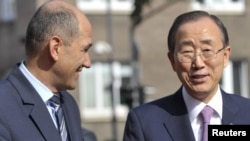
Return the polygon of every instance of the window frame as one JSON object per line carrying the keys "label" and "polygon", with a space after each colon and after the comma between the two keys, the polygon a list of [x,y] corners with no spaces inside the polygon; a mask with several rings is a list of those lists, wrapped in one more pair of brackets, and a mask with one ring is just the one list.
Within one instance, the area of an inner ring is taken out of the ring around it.
{"label": "window frame", "polygon": [[17,0],[0,0],[0,22],[2,23],[6,23],[11,22],[17,19]]}
{"label": "window frame", "polygon": [[[132,75],[131,69],[129,65],[128,64],[124,64],[120,62],[114,62],[113,65],[112,65],[107,62],[94,62],[91,67],[90,69],[86,69],[80,73],[79,82],[80,107],[81,111],[81,116],[84,120],[89,122],[104,121],[109,121],[112,117],[112,113],[113,113],[110,100],[111,93],[110,92],[107,85],[111,83],[111,71],[110,73],[111,67],[112,67],[114,71],[115,80],[112,81],[117,83],[115,85],[116,94],[114,98],[115,112],[117,119],[121,120],[125,120],[129,109],[128,108],[127,106],[122,104],[120,100],[120,90],[122,77],[128,77],[128,75]],[[88,95],[95,95],[94,96],[94,103],[95,103],[93,107],[91,107],[87,105],[89,98],[88,100]],[[92,94],[89,93],[90,88],[91,84],[96,91],[92,91],[91,90]],[[93,77],[91,79],[88,75],[88,73],[92,73]],[[110,98],[110,99],[107,100],[107,98],[107,97]],[[105,95],[110,95],[106,97],[105,96]],[[106,98],[107,101],[106,102],[105,99]],[[109,101],[108,105],[107,104]]]}
{"label": "window frame", "polygon": [[191,0],[190,6],[190,10],[204,10],[209,12],[212,13],[219,15],[240,15],[245,13],[246,9],[246,1],[244,0],[239,0],[235,2],[236,1],[230,0],[219,0],[221,1],[215,0],[203,0],[203,2],[201,2],[198,0]]}
{"label": "window frame", "polygon": [[248,84],[249,86],[249,72],[248,67],[249,69],[249,64],[247,60],[243,59],[239,60],[230,60],[229,64],[227,66],[224,70],[221,82],[221,85],[224,90],[229,93],[238,94],[239,94],[244,97],[249,98],[250,98]]}
{"label": "window frame", "polygon": [[[110,12],[112,12],[112,14],[123,14],[127,15],[131,13],[133,9],[134,5],[133,6],[134,1],[133,3],[134,0],[81,0],[76,0],[76,4],[79,9],[83,11],[87,14],[107,14],[109,9],[108,10],[109,6],[110,6]],[[110,1],[110,5],[109,4],[108,6],[108,2]]]}

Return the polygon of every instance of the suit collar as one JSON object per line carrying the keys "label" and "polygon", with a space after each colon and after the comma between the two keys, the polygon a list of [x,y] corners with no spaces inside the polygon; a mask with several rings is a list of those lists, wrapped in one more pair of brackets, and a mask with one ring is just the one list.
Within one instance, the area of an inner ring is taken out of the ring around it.
{"label": "suit collar", "polygon": [[28,70],[24,63],[25,62],[22,62],[19,67],[19,69],[25,77],[31,84],[32,82],[32,87],[34,87],[34,88],[43,100],[45,102],[49,100],[53,95],[53,92],[39,80]]}
{"label": "suit collar", "polygon": [[223,106],[222,124],[226,124],[224,125],[230,124],[234,124],[233,121],[236,116],[237,118],[237,112],[239,111],[239,107],[237,103],[235,103],[235,102],[230,94],[228,94],[222,90]]}
{"label": "suit collar", "polygon": [[69,124],[69,122],[74,120],[70,115],[69,117],[70,113],[70,108],[67,108],[69,107],[65,105],[68,105],[68,101],[66,101],[64,100],[66,95],[64,91],[62,93],[61,91],[61,96],[62,100],[61,107],[62,105],[65,120],[68,134],[70,139],[71,140],[73,141],[74,140],[74,136],[71,136],[75,133],[70,129],[74,128],[72,124]]}
{"label": "suit collar", "polygon": [[[62,91],[61,94],[62,98],[68,100],[63,101],[62,106],[64,112],[65,122],[66,120],[66,125],[68,129],[69,136],[71,141],[82,140],[82,136],[78,134],[81,130],[81,126],[78,124],[81,123],[79,110],[76,107],[78,106],[74,104],[76,103],[71,102],[72,97],[65,91]],[[75,115],[77,116],[72,116]]]}
{"label": "suit collar", "polygon": [[36,103],[34,100],[38,94],[34,88],[22,73],[19,69],[19,64],[15,66],[15,67],[7,79],[8,80],[13,84],[17,91],[20,96],[21,97],[24,104],[32,104],[32,105]]}
{"label": "suit collar", "polygon": [[182,93],[180,88],[174,95],[170,96],[170,100],[165,103],[170,102],[170,105],[166,106],[168,108],[164,109],[166,110],[173,116],[169,116],[169,118],[165,120],[164,125],[167,131],[171,135],[173,140],[176,141],[184,141],[182,140],[189,141],[194,141],[195,139],[193,133],[193,132],[190,121],[189,120],[188,112],[185,104],[183,98]]}
{"label": "suit collar", "polygon": [[173,116],[166,120],[164,124],[165,127],[169,133],[173,140],[174,141],[193,141],[195,140],[189,119],[188,120],[188,115],[180,115],[178,116]]}
{"label": "suit collar", "polygon": [[38,125],[37,126],[37,127],[46,140],[61,140],[60,134],[58,134],[58,131],[54,125],[54,124],[49,114],[47,109],[44,105],[40,104],[34,106],[30,114],[30,115],[33,120],[34,124]]}
{"label": "suit collar", "polygon": [[32,122],[34,122],[34,125],[36,125],[38,129],[46,140],[60,140],[60,135],[59,135],[57,130],[54,125],[47,108],[39,95],[29,82],[24,76],[18,67],[20,65],[17,65],[13,70],[7,79],[11,82],[16,89],[22,101],[24,111],[27,117],[30,117]]}
{"label": "suit collar", "polygon": [[[182,94],[181,89],[180,89],[173,95],[169,96],[164,100],[163,101],[160,107],[164,108],[171,116],[169,116],[165,119],[164,123],[167,133],[168,131],[170,135],[174,141],[184,141],[182,140],[189,141],[194,141],[195,139],[189,118],[188,113]],[[234,124],[234,119],[237,115],[237,113],[239,110],[239,106],[237,106],[237,103],[233,100],[232,96],[221,90],[222,97],[223,103],[223,111],[222,124]]]}

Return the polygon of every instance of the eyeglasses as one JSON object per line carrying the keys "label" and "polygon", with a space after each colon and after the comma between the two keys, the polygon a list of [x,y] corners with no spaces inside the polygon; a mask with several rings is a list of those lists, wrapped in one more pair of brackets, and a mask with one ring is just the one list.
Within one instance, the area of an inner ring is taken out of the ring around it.
{"label": "eyeglasses", "polygon": [[194,61],[196,57],[196,56],[200,56],[203,61],[208,61],[214,58],[216,58],[217,54],[224,49],[226,48],[224,47],[222,47],[222,48],[216,51],[210,50],[205,50],[199,53],[198,54],[192,51],[178,52],[177,55],[178,61],[184,63],[190,63]]}

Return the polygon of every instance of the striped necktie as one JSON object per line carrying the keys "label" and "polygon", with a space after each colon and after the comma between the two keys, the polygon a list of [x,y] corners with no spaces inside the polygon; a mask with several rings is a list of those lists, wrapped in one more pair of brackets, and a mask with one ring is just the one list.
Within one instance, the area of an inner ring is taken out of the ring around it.
{"label": "striped necktie", "polygon": [[61,136],[62,141],[68,141],[66,125],[65,122],[63,112],[61,105],[61,101],[60,96],[59,94],[55,94],[51,99],[50,97],[49,103],[52,108],[52,111],[56,119],[57,125],[58,130]]}

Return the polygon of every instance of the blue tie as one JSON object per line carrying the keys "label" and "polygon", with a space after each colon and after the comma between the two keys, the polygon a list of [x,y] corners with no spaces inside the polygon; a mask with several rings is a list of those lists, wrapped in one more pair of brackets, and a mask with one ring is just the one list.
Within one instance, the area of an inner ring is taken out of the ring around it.
{"label": "blue tie", "polygon": [[62,108],[61,107],[61,101],[60,96],[59,94],[55,94],[49,101],[50,106],[53,107],[53,112],[56,118],[56,119],[58,130],[61,136],[62,141],[66,141],[68,140],[67,137],[67,131],[65,122]]}

